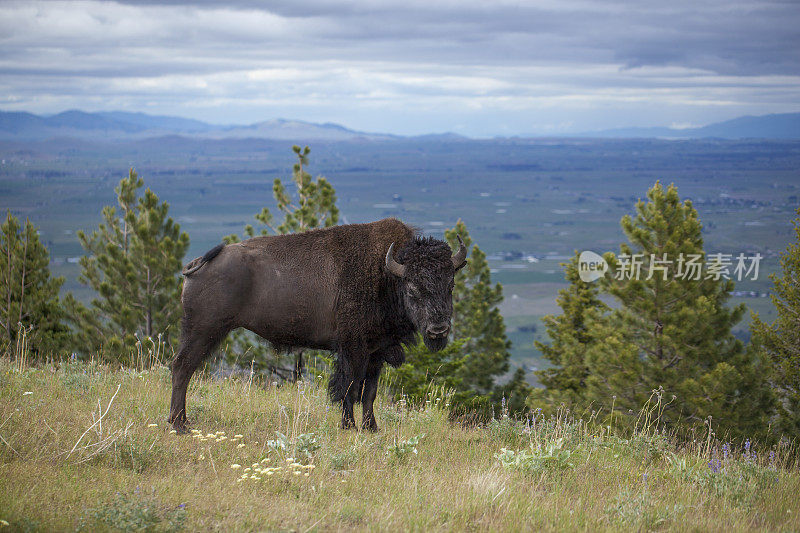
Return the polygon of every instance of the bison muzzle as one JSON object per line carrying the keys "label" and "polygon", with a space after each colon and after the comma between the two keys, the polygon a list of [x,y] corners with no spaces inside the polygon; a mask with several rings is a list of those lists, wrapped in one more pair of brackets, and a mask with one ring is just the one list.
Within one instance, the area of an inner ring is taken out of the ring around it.
{"label": "bison muzzle", "polygon": [[362,402],[364,429],[377,430],[373,407],[380,372],[384,362],[398,367],[404,360],[403,344],[412,343],[418,331],[429,349],[437,352],[447,345],[452,313],[452,292],[455,273],[466,264],[466,248],[459,237],[460,248],[453,256],[447,242],[417,235],[414,229],[393,218],[370,223],[338,226],[295,234],[258,237],[228,246],[219,245],[184,268],[185,281],[181,298],[183,313],[180,349],[172,365],[172,394],[169,420],[179,432],[186,431],[186,389],[193,373],[230,331],[242,326],[280,348],[299,347],[334,351],[338,356],[328,387],[331,400],[342,404],[342,427],[355,427],[353,404]]}

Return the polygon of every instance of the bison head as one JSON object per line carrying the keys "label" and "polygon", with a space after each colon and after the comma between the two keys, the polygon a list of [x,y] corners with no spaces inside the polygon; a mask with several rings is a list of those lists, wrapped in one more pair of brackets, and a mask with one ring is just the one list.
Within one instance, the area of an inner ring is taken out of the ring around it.
{"label": "bison head", "polygon": [[467,249],[459,236],[460,247],[458,252],[451,257],[451,251],[446,242],[430,238],[415,238],[399,250],[395,260],[393,243],[386,254],[386,270],[400,279],[400,290],[403,303],[407,314],[416,328],[421,332],[426,346],[433,351],[441,350],[447,345],[452,313],[452,294],[455,273],[466,264]]}

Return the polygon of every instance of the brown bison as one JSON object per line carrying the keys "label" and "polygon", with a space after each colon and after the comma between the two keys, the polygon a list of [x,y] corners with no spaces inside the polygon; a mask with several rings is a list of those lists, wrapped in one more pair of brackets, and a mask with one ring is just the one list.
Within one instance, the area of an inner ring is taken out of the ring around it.
{"label": "brown bison", "polygon": [[169,420],[178,431],[185,431],[187,386],[195,370],[230,331],[241,326],[263,337],[277,347],[301,347],[334,351],[339,356],[329,384],[329,395],[333,402],[342,402],[342,427],[354,427],[353,404],[362,401],[364,429],[377,430],[373,409],[379,375],[384,362],[398,366],[405,360],[402,345],[413,341],[418,331],[429,349],[436,351],[446,346],[450,327],[454,273],[466,264],[466,248],[459,237],[460,248],[453,256],[447,242],[417,235],[414,229],[393,218],[370,223],[346,225],[287,235],[258,237],[230,245],[219,245],[184,267],[182,336],[179,351],[172,365],[172,394]]}

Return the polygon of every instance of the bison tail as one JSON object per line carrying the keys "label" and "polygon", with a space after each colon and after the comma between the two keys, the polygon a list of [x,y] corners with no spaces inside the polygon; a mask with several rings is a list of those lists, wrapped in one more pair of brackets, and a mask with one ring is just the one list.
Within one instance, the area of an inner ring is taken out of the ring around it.
{"label": "bison tail", "polygon": [[225,246],[225,244],[219,244],[207,252],[201,257],[196,258],[189,262],[182,270],[182,276],[189,276],[201,268],[207,263],[214,259],[222,250]]}

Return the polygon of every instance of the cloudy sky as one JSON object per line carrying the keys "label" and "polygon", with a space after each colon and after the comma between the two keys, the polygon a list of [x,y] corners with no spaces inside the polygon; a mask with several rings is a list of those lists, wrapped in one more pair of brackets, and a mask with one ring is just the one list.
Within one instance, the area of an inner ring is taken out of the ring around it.
{"label": "cloudy sky", "polygon": [[139,111],[188,117],[221,124],[240,124],[281,117],[318,122],[334,122],[360,130],[410,134],[450,131],[473,136],[568,133],[616,127],[701,125],[742,115],[800,111],[800,2],[796,0],[626,0],[456,1],[452,0],[352,1],[304,0],[261,2],[244,0],[183,2],[15,1],[0,1],[0,109],[48,114],[70,109]]}

